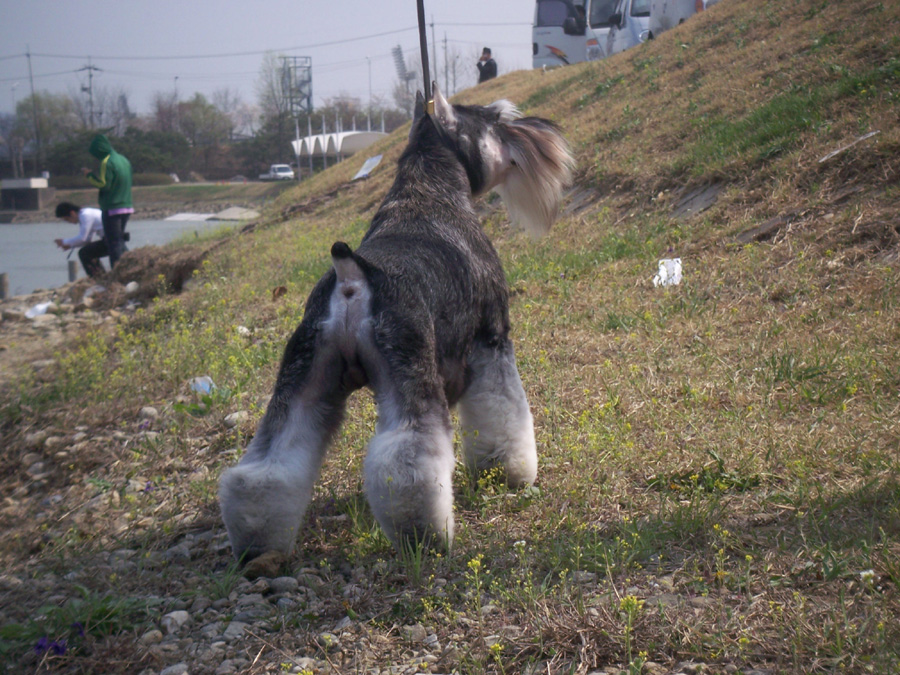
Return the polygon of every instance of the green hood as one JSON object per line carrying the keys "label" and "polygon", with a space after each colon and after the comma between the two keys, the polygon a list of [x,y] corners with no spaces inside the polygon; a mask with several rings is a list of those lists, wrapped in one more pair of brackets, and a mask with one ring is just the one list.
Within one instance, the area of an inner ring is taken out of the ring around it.
{"label": "green hood", "polygon": [[92,141],[89,147],[89,153],[96,158],[101,160],[111,154],[113,149],[109,141],[106,136],[102,134],[98,134]]}

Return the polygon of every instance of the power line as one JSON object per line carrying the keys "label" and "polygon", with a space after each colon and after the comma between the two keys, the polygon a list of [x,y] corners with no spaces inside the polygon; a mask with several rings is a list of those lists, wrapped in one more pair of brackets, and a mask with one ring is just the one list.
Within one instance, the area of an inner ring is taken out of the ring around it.
{"label": "power line", "polygon": [[[167,56],[93,56],[99,60],[129,60],[133,61],[162,60],[189,60],[251,56],[279,52],[295,51],[344,44],[416,30],[415,26],[345,39],[329,41],[285,48],[258,50],[228,53]],[[43,58],[60,58],[64,59],[73,58],[84,59],[85,55],[72,55],[37,53],[32,53],[32,56],[39,56]]]}

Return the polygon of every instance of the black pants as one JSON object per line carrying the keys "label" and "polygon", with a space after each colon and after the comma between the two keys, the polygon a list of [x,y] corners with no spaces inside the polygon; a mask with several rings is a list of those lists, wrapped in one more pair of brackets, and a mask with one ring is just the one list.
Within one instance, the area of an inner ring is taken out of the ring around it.
{"label": "black pants", "polygon": [[100,240],[89,243],[81,247],[78,252],[78,256],[86,273],[89,277],[97,277],[106,271],[99,259],[108,255],[108,248],[105,239]]}
{"label": "black pants", "polygon": [[125,230],[130,214],[109,215],[108,211],[104,210],[102,213],[102,221],[104,233],[104,238],[108,251],[111,270],[117,262],[127,249],[125,245]]}

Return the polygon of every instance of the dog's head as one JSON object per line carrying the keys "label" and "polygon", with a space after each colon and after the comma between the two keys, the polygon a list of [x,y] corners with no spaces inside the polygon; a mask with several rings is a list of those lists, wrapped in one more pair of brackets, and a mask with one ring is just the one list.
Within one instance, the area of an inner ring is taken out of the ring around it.
{"label": "dog's head", "polygon": [[[514,104],[506,100],[499,100],[487,106],[451,105],[433,83],[434,113],[430,118],[447,144],[451,147],[466,170],[474,196],[496,188],[506,205],[512,222],[535,236],[545,235],[556,218],[565,187],[570,183],[574,162],[567,143],[557,126],[548,120],[535,117],[523,117]],[[421,120],[426,116],[424,99],[419,93],[410,137],[412,141]]]}

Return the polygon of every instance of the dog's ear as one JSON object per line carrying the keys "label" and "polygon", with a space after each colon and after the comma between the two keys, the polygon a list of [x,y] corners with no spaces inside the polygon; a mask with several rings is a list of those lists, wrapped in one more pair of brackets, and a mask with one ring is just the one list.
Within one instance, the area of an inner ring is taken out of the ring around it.
{"label": "dog's ear", "polygon": [[499,121],[504,123],[513,121],[521,118],[522,114],[517,107],[513,103],[506,99],[501,99],[492,103],[487,107],[499,115]]}
{"label": "dog's ear", "polygon": [[500,134],[503,143],[502,154],[503,164],[500,170],[503,179],[495,188],[505,202],[512,222],[536,237],[546,234],[557,215],[565,188],[571,184],[574,161],[567,143],[557,126],[548,120],[532,117],[525,117],[500,126]]}
{"label": "dog's ear", "polygon": [[437,82],[433,82],[432,88],[435,110],[435,115],[440,126],[449,132],[455,132],[457,125],[457,117],[452,105],[446,100],[440,91]]}
{"label": "dog's ear", "polygon": [[413,118],[409,136],[411,139],[419,122],[425,114],[425,100],[421,91],[417,91],[416,95]]}

